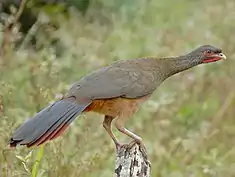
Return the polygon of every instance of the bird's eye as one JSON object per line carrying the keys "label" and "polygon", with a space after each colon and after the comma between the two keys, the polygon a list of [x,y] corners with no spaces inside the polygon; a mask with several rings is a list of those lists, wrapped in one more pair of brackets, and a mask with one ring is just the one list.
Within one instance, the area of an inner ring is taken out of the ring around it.
{"label": "bird's eye", "polygon": [[208,54],[211,54],[211,50],[206,50],[207,55]]}

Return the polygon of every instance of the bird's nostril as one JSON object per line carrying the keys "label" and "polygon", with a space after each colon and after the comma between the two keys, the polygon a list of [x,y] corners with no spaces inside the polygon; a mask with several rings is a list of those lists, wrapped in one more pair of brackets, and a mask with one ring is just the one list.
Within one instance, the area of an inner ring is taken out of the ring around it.
{"label": "bird's nostril", "polygon": [[219,53],[219,56],[224,59],[226,59],[226,57],[223,53]]}

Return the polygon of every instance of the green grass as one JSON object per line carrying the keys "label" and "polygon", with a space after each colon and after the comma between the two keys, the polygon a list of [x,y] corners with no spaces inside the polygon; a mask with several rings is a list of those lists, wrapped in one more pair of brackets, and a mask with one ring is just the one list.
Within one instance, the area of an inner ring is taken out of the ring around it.
{"label": "green grass", "polygon": [[[22,147],[15,149],[10,149],[7,144],[12,131],[26,119],[55,99],[57,95],[65,92],[71,84],[90,71],[118,60],[154,55],[159,56],[179,55],[189,51],[202,44],[211,44],[223,48],[228,60],[196,67],[190,70],[172,77],[163,83],[151,98],[127,124],[128,128],[142,137],[148,149],[149,156],[152,163],[152,177],[235,177],[235,92],[234,88],[235,62],[235,50],[234,33],[235,29],[234,16],[235,2],[231,0],[215,0],[201,1],[181,0],[177,1],[163,0],[147,0],[110,1],[101,0],[92,4],[85,19],[79,13],[71,12],[72,16],[70,19],[64,19],[58,15],[60,19],[60,29],[52,31],[50,37],[45,37],[39,29],[37,35],[44,47],[35,52],[22,48],[16,51],[11,48],[1,60],[4,64],[0,70],[0,112],[1,116],[0,125],[0,176],[6,177],[13,176],[27,177],[31,176],[36,177],[71,177],[79,176],[86,177],[109,177],[113,175],[115,155],[115,148],[111,140],[102,127],[102,116],[92,113],[83,115],[77,119],[62,137],[45,145],[44,149],[40,148],[29,149]],[[66,49],[60,57],[55,57],[55,51],[46,43],[54,37],[58,36]],[[131,140],[120,134],[114,129],[115,134],[124,142]],[[0,41],[4,34],[0,32]]]}

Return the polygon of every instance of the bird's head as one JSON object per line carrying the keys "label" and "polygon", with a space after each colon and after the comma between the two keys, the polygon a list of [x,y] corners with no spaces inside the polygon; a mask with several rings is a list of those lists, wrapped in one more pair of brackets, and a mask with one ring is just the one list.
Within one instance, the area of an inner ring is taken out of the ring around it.
{"label": "bird's head", "polygon": [[221,49],[210,45],[204,45],[197,48],[191,52],[185,55],[180,56],[175,58],[171,58],[170,60],[166,59],[168,60],[162,59],[163,63],[165,63],[164,71],[166,74],[164,75],[168,77],[170,76],[180,72],[201,64],[214,62],[218,61],[222,59],[226,59],[226,56],[223,54]]}
{"label": "bird's head", "polygon": [[218,61],[222,59],[226,59],[226,56],[223,54],[221,49],[210,45],[204,45],[199,47],[190,53],[188,54],[192,60],[194,60],[199,64],[205,63],[209,63]]}

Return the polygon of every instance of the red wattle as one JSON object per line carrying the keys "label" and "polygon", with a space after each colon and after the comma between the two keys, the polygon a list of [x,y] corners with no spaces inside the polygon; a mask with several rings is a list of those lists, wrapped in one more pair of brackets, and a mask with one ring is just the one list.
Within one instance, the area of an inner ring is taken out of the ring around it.
{"label": "red wattle", "polygon": [[221,59],[222,58],[216,57],[208,59],[207,59],[202,62],[204,63],[208,63],[217,61]]}

